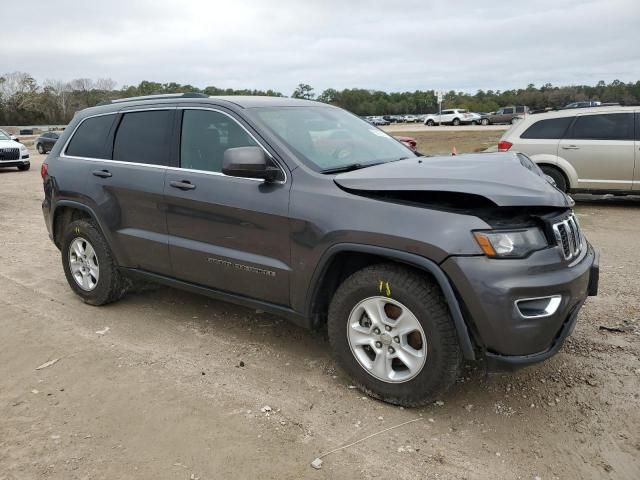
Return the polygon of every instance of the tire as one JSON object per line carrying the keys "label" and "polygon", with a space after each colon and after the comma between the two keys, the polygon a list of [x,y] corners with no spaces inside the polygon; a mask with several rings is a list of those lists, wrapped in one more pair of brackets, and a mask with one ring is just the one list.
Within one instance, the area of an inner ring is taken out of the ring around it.
{"label": "tire", "polygon": [[435,122],[431,119],[430,119],[426,121],[425,124],[430,127],[435,125]]}
{"label": "tire", "polygon": [[39,142],[36,146],[36,148],[39,154],[45,154],[46,152],[44,146],[40,143]]}
{"label": "tire", "polygon": [[19,171],[28,171],[30,168],[30,163],[28,163],[24,165],[20,165],[17,167]]}
{"label": "tire", "polygon": [[485,126],[489,125],[489,120],[485,118],[483,119],[481,119],[481,125]]}
{"label": "tire", "polygon": [[567,180],[563,173],[557,168],[552,166],[546,165],[539,166],[543,172],[554,180],[556,187],[563,192],[567,193],[568,189]]}
{"label": "tire", "polygon": [[518,121],[517,118],[515,118],[515,117],[511,119],[510,124],[512,124],[512,125],[516,123]]}
{"label": "tire", "polygon": [[[119,271],[110,249],[103,235],[93,222],[84,219],[71,222],[67,225],[62,234],[62,264],[68,282],[72,290],[86,303],[93,305],[104,305],[120,299],[127,291],[129,282]],[[71,251],[73,247],[84,242],[84,252],[87,252],[87,257],[84,263],[80,260],[76,261],[75,265],[81,264],[87,266],[86,270],[92,269],[92,274],[87,275],[88,280],[84,287],[80,285],[80,281],[76,280],[78,273],[84,278],[78,271],[74,277],[71,264],[73,258],[78,259],[77,251],[74,247],[73,256]],[[90,250],[86,247],[87,243],[91,247],[95,255],[91,255]],[[97,275],[93,275],[93,270],[97,271]]]}
{"label": "tire", "polygon": [[475,121],[471,121],[471,125],[478,125],[478,122],[474,120]]}
{"label": "tire", "polygon": [[[428,276],[417,273],[403,266],[392,264],[382,264],[368,267],[353,274],[340,285],[329,306],[328,327],[329,340],[338,362],[350,375],[361,390],[373,397],[389,403],[410,407],[422,405],[435,401],[452,386],[458,375],[462,359],[456,331],[440,288]],[[405,331],[413,328],[412,332],[404,335],[393,326],[390,332],[380,329],[381,333],[376,335],[376,326],[382,325],[376,320],[370,320],[363,309],[372,302],[376,305],[385,305],[380,309],[370,311],[384,312],[386,322],[394,322],[393,317],[407,319],[402,325],[411,325]],[[390,360],[385,371],[385,381],[375,374],[375,367],[365,368],[365,362],[374,365],[379,355]],[[407,355],[421,367],[412,369],[398,358],[402,353],[405,357],[409,351],[417,352],[423,351],[422,357]],[[363,343],[358,346],[351,347],[352,342],[357,343],[361,337]],[[398,312],[405,313],[401,317],[397,317]]]}
{"label": "tire", "polygon": [[452,122],[452,125],[455,126],[459,126],[461,122],[460,121],[458,118],[454,118]]}

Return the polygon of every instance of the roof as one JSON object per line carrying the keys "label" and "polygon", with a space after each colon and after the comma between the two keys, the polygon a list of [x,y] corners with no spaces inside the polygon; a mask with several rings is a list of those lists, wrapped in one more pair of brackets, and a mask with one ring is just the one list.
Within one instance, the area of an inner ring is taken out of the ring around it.
{"label": "roof", "polygon": [[276,107],[309,106],[318,105],[325,106],[326,104],[314,101],[284,97],[262,96],[244,96],[238,95],[236,96],[211,96],[210,99],[216,100],[220,100],[233,103],[243,108],[268,107]]}
{"label": "roof", "polygon": [[98,114],[115,112],[125,108],[146,107],[152,105],[163,105],[179,103],[210,103],[216,105],[226,105],[244,108],[321,106],[332,108],[331,106],[321,102],[283,97],[259,96],[207,96],[200,94],[186,93],[188,94],[166,94],[108,100],[101,103],[94,107],[87,108],[77,113],[81,117]]}
{"label": "roof", "polygon": [[565,117],[568,116],[574,116],[578,114],[603,113],[618,112],[629,112],[640,111],[640,107],[628,107],[617,105],[611,106],[601,106],[582,108],[576,108],[556,110],[552,110],[548,112],[532,114],[527,115],[525,119],[537,120],[541,119]]}

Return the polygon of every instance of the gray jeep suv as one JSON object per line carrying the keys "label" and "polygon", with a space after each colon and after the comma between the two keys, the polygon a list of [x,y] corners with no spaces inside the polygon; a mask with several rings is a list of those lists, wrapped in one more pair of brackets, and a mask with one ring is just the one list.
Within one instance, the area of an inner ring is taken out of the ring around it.
{"label": "gray jeep suv", "polygon": [[414,406],[434,400],[454,383],[463,360],[485,359],[489,369],[511,368],[541,361],[556,353],[573,329],[579,311],[587,296],[597,294],[598,256],[582,234],[569,197],[557,189],[527,156],[510,152],[437,158],[419,156],[380,130],[339,108],[310,101],[259,97],[205,97],[194,93],[113,101],[78,112],[42,166],[45,196],[42,208],[51,239],[61,251],[62,264],[70,287],[87,303],[97,306],[120,299],[134,280],[148,280],[278,314],[308,328],[327,328],[331,345],[340,364],[367,394],[396,404]]}

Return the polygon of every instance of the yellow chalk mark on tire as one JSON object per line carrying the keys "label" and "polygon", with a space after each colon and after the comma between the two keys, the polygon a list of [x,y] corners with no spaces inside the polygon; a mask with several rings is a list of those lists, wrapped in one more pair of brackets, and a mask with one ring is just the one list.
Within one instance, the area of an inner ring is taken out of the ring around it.
{"label": "yellow chalk mark on tire", "polygon": [[384,292],[387,297],[391,297],[391,289],[388,281],[379,280],[379,292],[382,293]]}

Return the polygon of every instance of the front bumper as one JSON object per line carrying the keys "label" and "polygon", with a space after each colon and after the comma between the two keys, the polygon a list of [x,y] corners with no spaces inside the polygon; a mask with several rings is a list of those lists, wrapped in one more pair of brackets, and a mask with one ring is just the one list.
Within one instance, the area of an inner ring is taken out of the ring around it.
{"label": "front bumper", "polygon": [[30,161],[29,157],[24,158],[15,160],[4,160],[0,161],[0,168],[7,167],[14,167],[26,165],[30,164]]}
{"label": "front bumper", "polygon": [[[477,343],[484,350],[489,366],[492,370],[518,367],[540,362],[553,355],[560,349],[566,337],[572,333],[580,309],[587,297],[597,293],[599,271],[597,254],[588,243],[584,253],[575,263],[569,265],[560,259],[558,249],[546,249],[521,260],[509,259],[498,260],[480,256],[466,257],[451,257],[442,264],[442,268],[452,281],[457,291],[464,314]],[[553,314],[542,317],[525,317],[516,305],[516,300],[561,295],[560,304]]]}

